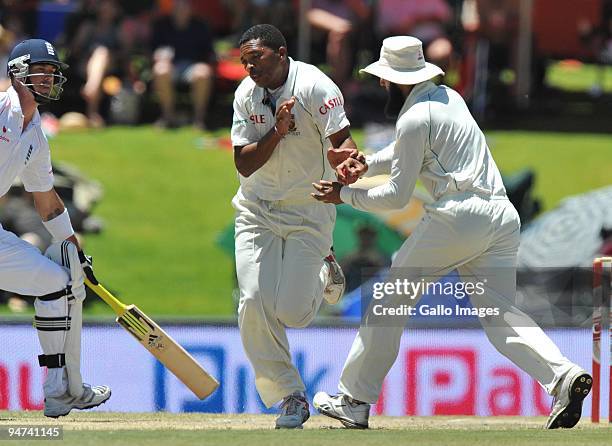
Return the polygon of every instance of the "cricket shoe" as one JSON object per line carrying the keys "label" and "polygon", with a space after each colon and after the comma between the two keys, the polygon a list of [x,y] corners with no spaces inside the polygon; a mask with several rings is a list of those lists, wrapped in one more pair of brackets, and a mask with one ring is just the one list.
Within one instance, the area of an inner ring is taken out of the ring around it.
{"label": "cricket shoe", "polygon": [[343,272],[339,264],[338,264],[332,251],[328,256],[324,258],[324,262],[328,265],[328,275],[327,284],[324,290],[323,296],[326,302],[331,305],[337,304],[343,296],[346,284],[346,280]]}
{"label": "cricket shoe", "polygon": [[365,403],[354,400],[347,395],[341,394],[331,396],[324,392],[319,392],[314,396],[313,403],[314,407],[322,414],[340,421],[345,427],[355,429],[367,429],[368,427],[370,404]]}
{"label": "cricket shoe", "polygon": [[276,420],[276,429],[303,429],[303,423],[309,419],[310,415],[308,402],[302,392],[295,392],[283,399],[280,406],[281,412],[280,416]]}
{"label": "cricket shoe", "polygon": [[575,366],[568,371],[557,386],[554,396],[553,405],[551,413],[546,424],[546,429],[569,428],[574,427],[580,419],[582,412],[582,407],[583,401],[590,392],[592,385],[592,377],[584,370],[578,366]]}
{"label": "cricket shoe", "polygon": [[107,386],[98,386],[92,387],[87,384],[83,384],[84,389],[83,394],[79,397],[74,397],[67,392],[63,395],[59,397],[46,397],[44,404],[44,415],[48,417],[55,418],[62,416],[68,415],[72,409],[77,409],[81,410],[94,408],[106,402],[111,396],[111,389]]}

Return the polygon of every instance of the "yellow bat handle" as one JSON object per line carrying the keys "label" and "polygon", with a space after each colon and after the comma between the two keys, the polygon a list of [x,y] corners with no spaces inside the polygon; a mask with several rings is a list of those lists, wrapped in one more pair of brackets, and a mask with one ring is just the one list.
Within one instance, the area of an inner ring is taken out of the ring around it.
{"label": "yellow bat handle", "polygon": [[116,298],[107,290],[99,283],[95,286],[89,279],[85,278],[85,282],[87,286],[99,296],[105,303],[109,305],[118,316],[121,316],[126,310],[127,306],[120,301]]}

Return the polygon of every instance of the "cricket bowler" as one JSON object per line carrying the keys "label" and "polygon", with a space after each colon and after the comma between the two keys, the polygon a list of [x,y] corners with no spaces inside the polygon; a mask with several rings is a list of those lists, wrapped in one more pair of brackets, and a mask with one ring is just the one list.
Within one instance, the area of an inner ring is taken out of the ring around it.
{"label": "cricket bowler", "polygon": [[311,197],[312,182],[334,177],[334,168],[348,157],[358,153],[351,137],[340,90],[330,79],[314,66],[289,58],[285,37],[274,26],[263,24],[247,29],[240,41],[240,58],[249,76],[237,88],[233,105],[234,113],[231,133],[235,163],[239,176],[240,186],[232,202],[235,211],[235,246],[236,268],[240,293],[238,322],[245,352],[254,370],[257,390],[267,408],[281,402],[276,428],[300,428],[309,417],[309,409],[303,381],[292,362],[286,329],[307,327],[314,318],[324,298],[331,304],[338,302],[344,291],[344,276],[331,251],[336,211],[333,205],[319,202]]}

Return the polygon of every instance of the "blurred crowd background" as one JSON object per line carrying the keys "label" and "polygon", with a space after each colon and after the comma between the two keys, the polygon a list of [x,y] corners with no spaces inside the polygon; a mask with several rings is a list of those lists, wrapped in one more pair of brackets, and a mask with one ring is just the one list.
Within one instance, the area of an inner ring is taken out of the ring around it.
{"label": "blurred crowd background", "polygon": [[[446,70],[444,82],[458,90],[467,100],[478,119],[494,121],[506,112],[535,106],[548,92],[544,81],[549,64],[554,60],[569,59],[604,65],[612,63],[612,1],[608,0],[132,0],[0,0],[0,62],[4,63],[11,48],[17,42],[28,37],[45,38],[58,46],[62,56],[70,65],[69,80],[63,101],[53,106],[51,111],[59,117],[67,112],[79,112],[66,117],[95,128],[114,123],[133,124],[153,122],[166,129],[190,123],[200,129],[228,126],[231,121],[231,95],[245,73],[239,61],[236,45],[242,32],[256,23],[273,23],[284,33],[292,56],[321,66],[342,89],[353,126],[383,118],[379,107],[368,107],[384,100],[384,94],[373,79],[359,78],[357,70],[376,58],[383,38],[405,33],[423,40],[427,59]],[[595,81],[590,92],[595,96],[602,94],[601,82]],[[5,73],[0,71],[0,88],[8,85]]]}

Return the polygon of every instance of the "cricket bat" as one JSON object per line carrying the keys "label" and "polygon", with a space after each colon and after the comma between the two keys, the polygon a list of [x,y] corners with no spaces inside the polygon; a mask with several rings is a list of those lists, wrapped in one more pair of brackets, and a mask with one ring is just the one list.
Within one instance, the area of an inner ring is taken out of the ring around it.
{"label": "cricket bat", "polygon": [[[173,339],[156,323],[145,314],[135,305],[125,305],[104,288],[95,278],[91,277],[85,280],[86,285],[93,291],[107,304],[111,307],[118,317],[116,321],[131,334],[154,356],[200,399],[206,398],[218,388],[219,382],[213,377],[182,347]],[[94,283],[89,279],[93,279]]]}

